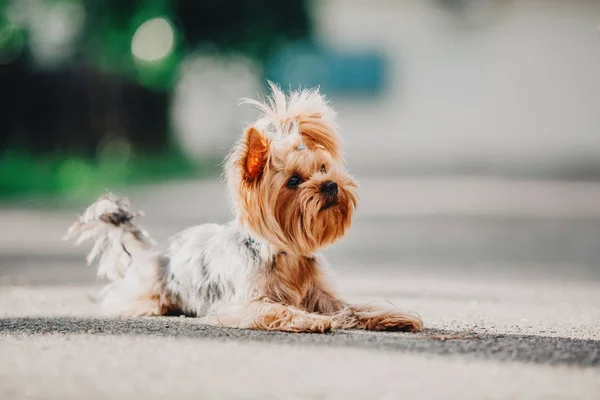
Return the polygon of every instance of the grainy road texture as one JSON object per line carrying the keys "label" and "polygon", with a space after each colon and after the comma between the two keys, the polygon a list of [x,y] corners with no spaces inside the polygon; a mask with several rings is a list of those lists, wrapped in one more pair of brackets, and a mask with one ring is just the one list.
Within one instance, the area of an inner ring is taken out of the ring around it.
{"label": "grainy road texture", "polygon": [[[82,261],[86,249],[73,248],[58,240],[81,207],[42,209],[22,204],[5,204],[0,210],[0,220],[4,233],[0,238],[0,398],[79,399],[150,398],[283,399],[520,398],[600,398],[600,184],[503,180],[476,178],[415,179],[364,179],[362,201],[353,229],[345,240],[327,251],[341,292],[354,301],[390,302],[421,313],[428,329],[418,334],[340,331],[325,335],[269,333],[207,327],[190,318],[119,319],[101,316],[94,300],[102,286]],[[218,182],[184,182],[136,189],[129,194],[135,206],[147,212],[144,224],[157,240],[195,223],[226,221],[227,209],[223,188]]]}

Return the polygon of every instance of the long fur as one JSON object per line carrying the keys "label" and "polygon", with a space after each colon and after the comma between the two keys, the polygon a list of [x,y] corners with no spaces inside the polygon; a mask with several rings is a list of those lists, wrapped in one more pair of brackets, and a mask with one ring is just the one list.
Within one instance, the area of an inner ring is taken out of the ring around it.
{"label": "long fur", "polygon": [[78,244],[89,239],[95,242],[87,263],[97,263],[98,275],[113,281],[103,291],[103,305],[109,312],[121,315],[153,315],[182,314],[204,318],[204,322],[232,327],[297,332],[326,332],[332,329],[353,329],[417,331],[423,327],[418,315],[391,308],[351,304],[339,298],[329,281],[326,263],[319,250],[340,239],[349,230],[358,199],[358,185],[345,166],[335,111],[318,89],[305,89],[286,94],[271,83],[272,95],[263,102],[244,100],[260,110],[260,117],[247,128],[226,159],[225,172],[234,219],[227,225],[207,224],[190,228],[171,238],[167,251],[158,251],[146,233],[132,221],[137,214],[129,212],[129,202],[108,193],[92,204],[70,228],[67,237]]}
{"label": "long fur", "polygon": [[252,99],[242,99],[242,104],[248,104],[257,108],[261,114],[260,118],[253,124],[270,139],[284,139],[290,136],[300,135],[305,141],[323,146],[334,158],[338,159],[342,157],[341,148],[341,139],[339,133],[339,128],[336,120],[337,114],[324,96],[320,93],[318,88],[308,89],[301,89],[286,96],[280,88],[270,81],[271,96],[262,102]]}
{"label": "long fur", "polygon": [[[123,278],[132,258],[131,251],[136,251],[142,248],[148,248],[155,245],[147,234],[132,222],[135,217],[142,215],[141,212],[133,213],[129,211],[130,205],[129,200],[125,198],[119,198],[111,193],[106,193],[87,208],[85,212],[71,225],[63,240],[74,240],[76,246],[87,240],[94,240],[94,245],[86,259],[88,265],[97,264],[97,274],[100,278],[105,277],[112,281],[116,281]],[[130,250],[126,249],[125,244],[131,246]]]}

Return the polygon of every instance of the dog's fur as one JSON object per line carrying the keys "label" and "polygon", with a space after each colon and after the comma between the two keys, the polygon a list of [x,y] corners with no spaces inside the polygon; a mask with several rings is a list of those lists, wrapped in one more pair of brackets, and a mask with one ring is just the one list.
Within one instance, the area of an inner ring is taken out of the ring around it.
{"label": "dog's fur", "polygon": [[128,201],[108,194],[93,203],[70,228],[67,236],[78,244],[87,239],[95,239],[95,245],[88,258],[88,263],[98,262],[98,274],[112,281],[102,292],[102,305],[111,313],[133,316],[153,316],[175,314],[203,317],[206,322],[223,326],[295,332],[324,332],[338,328],[417,331],[423,327],[418,315],[393,309],[349,304],[338,297],[328,281],[325,260],[317,251],[342,237],[349,228],[357,202],[357,184],[346,170],[334,111],[318,90],[295,91],[286,96],[276,85],[271,85],[272,95],[264,102],[245,100],[261,110],[262,116],[246,130],[226,160],[225,173],[235,219],[227,225],[207,224],[190,228],[172,238],[167,252],[158,251],[146,233],[133,223],[134,214],[129,211]]}

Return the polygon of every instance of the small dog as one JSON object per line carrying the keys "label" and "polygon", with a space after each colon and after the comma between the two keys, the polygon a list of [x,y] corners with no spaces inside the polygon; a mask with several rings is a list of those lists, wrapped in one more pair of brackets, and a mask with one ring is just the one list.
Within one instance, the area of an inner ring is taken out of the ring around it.
{"label": "small dog", "polygon": [[99,275],[112,281],[102,292],[102,306],[111,313],[128,316],[154,316],[180,314],[201,317],[207,323],[230,327],[297,332],[327,332],[333,329],[350,329],[418,331],[424,326],[418,315],[370,305],[352,305],[339,298],[328,281],[326,263],[319,250],[341,238],[349,228],[357,202],[357,183],[345,168],[335,113],[318,89],[293,91],[288,96],[271,83],[272,95],[264,102],[244,100],[261,110],[261,117],[246,130],[227,158],[225,172],[234,218],[228,225],[207,224],[190,228],[172,238],[166,251],[160,252],[146,233],[132,221],[139,213],[130,213],[128,200],[107,193],[90,206],[70,228],[66,237],[78,243],[94,238],[95,244],[87,259],[88,264],[97,263]]}

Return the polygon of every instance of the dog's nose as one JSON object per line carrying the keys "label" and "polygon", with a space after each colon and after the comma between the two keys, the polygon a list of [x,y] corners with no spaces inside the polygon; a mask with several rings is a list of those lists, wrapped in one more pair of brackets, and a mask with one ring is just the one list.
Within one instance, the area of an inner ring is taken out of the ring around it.
{"label": "dog's nose", "polygon": [[321,188],[321,192],[324,194],[331,196],[337,196],[338,192],[338,186],[336,182],[332,181],[327,181],[322,184]]}

